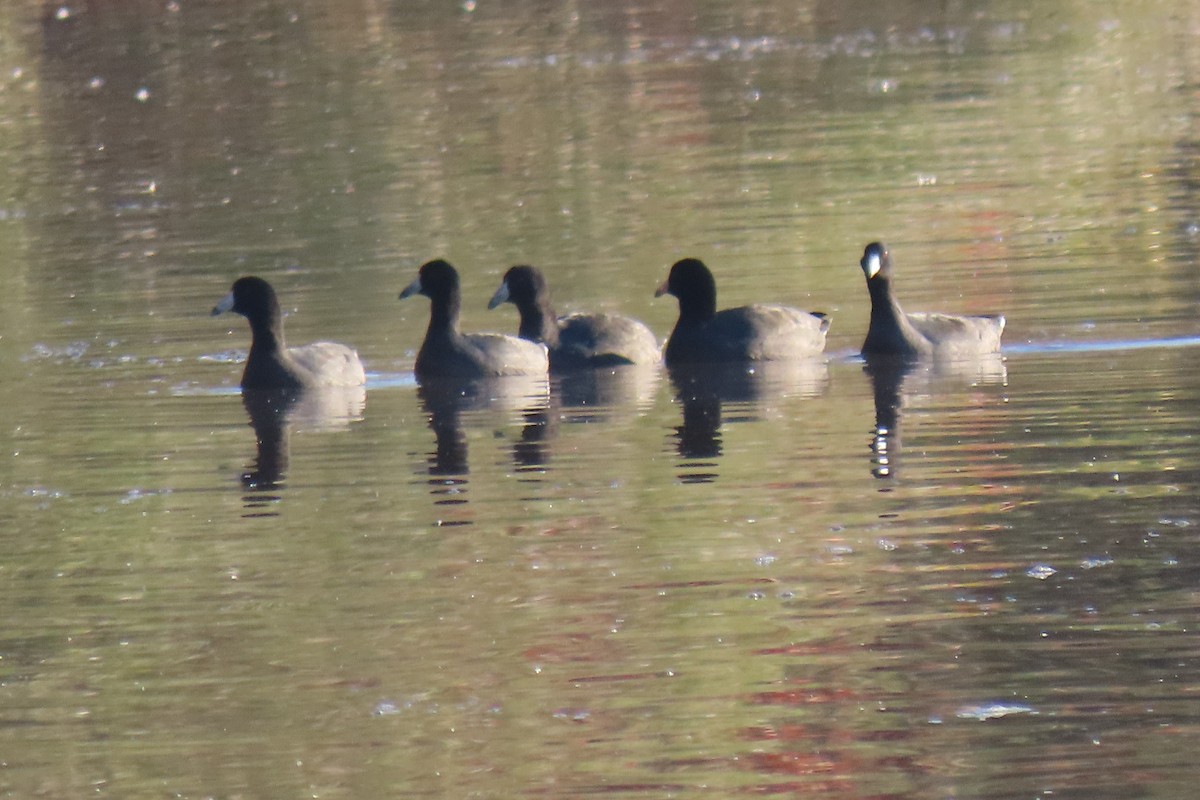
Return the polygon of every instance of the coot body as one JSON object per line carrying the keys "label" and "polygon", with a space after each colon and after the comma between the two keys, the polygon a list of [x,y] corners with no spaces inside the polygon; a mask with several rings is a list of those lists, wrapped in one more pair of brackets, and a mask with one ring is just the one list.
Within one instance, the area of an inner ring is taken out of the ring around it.
{"label": "coot body", "polygon": [[671,294],[679,301],[679,318],[666,344],[664,355],[667,365],[712,362],[767,361],[815,357],[823,353],[829,321],[826,315],[775,304],[754,304],[717,311],[715,281],[709,269],[699,259],[689,258],[675,262],[667,280],[657,289],[656,296]]}
{"label": "coot body", "polygon": [[546,345],[507,335],[492,333],[462,333],[457,329],[461,307],[461,292],[458,272],[448,262],[438,259],[426,263],[420,268],[418,277],[400,293],[401,300],[418,293],[429,298],[431,303],[430,321],[415,363],[415,372],[418,378],[430,377],[476,378],[547,374],[549,365]]}
{"label": "coot body", "polygon": [[298,347],[287,347],[284,340],[282,316],[276,293],[266,280],[254,276],[246,276],[235,281],[230,292],[211,310],[214,316],[231,310],[246,317],[251,327],[252,342],[240,384],[243,389],[279,389],[294,390],[312,387],[343,387],[364,385],[366,378],[364,368],[356,352],[347,346],[331,342],[320,342]]}
{"label": "coot body", "polygon": [[519,265],[509,268],[487,307],[494,308],[506,302],[516,305],[520,318],[519,336],[524,339],[545,344],[549,351],[550,366],[553,371],[560,372],[597,367],[655,364],[661,360],[661,350],[653,333],[643,323],[625,316],[608,313],[575,313],[560,317],[555,314],[550,298],[549,288],[542,272],[534,266]]}
{"label": "coot body", "polygon": [[999,351],[1005,319],[1002,315],[986,316],[963,316],[940,313],[905,313],[894,294],[892,261],[888,249],[880,242],[872,242],[865,249],[860,265],[866,277],[872,305],[868,332],[862,347],[863,357],[891,356],[909,358],[931,356],[943,359],[970,358]]}

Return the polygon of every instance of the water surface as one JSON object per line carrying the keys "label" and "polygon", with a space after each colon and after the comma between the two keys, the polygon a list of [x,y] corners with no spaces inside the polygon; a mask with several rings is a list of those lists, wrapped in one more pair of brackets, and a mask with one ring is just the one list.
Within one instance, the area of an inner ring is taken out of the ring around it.
{"label": "water surface", "polygon": [[[814,794],[868,798],[1191,798],[1200,715],[1194,635],[1200,507],[1196,143],[1199,14],[1186,2],[819,3],[391,4],[302,2],[21,4],[0,12],[0,318],[0,402],[7,408],[1,481],[0,789],[9,796],[216,797],[711,797]],[[426,258],[448,257],[464,275],[464,328],[516,331],[512,309],[484,310],[506,266],[527,261],[547,270],[559,308],[628,312],[665,337],[677,309],[652,292],[682,255],[702,257],[716,272],[722,306],[770,299],[832,314],[828,362],[688,383],[659,370],[441,391],[411,378],[428,304],[395,299]],[[292,342],[330,338],[357,346],[371,374],[365,396],[319,396],[279,409],[235,390],[249,335],[242,319],[207,315],[236,276],[264,275],[279,289]],[[994,361],[881,374],[855,358],[869,314],[857,258],[875,238],[890,243],[908,308],[1008,314],[1005,355]]]}

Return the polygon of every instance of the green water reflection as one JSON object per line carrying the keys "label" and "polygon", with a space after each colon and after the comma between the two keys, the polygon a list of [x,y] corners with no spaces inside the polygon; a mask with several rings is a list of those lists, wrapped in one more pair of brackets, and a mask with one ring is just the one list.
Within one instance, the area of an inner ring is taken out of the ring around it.
{"label": "green water reflection", "polygon": [[[0,10],[0,403],[6,409],[0,477],[0,790],[14,797],[712,796],[821,793],[860,797],[1191,797],[1199,712],[1194,647],[1198,475],[1195,347],[1088,350],[1090,343],[1197,335],[1197,10],[1185,2],[638,3],[300,2],[13,3]],[[717,272],[723,306],[768,299],[831,313],[830,360],[815,376],[760,376],[751,388],[688,402],[666,376],[441,405],[409,375],[428,311],[395,300],[419,263],[443,255],[463,271],[467,329],[516,328],[484,306],[505,267],[523,261],[546,269],[560,310],[620,310],[667,334],[677,309],[651,294],[680,255],[702,256]],[[356,345],[372,374],[364,407],[333,415],[302,408],[273,429],[233,392],[249,337],[242,320],[207,316],[236,275],[264,274],[280,290],[292,342],[331,338]],[[1009,315],[1010,358],[992,371],[919,370],[883,387],[853,359],[869,313],[857,256],[876,237],[892,244],[906,307]]]}

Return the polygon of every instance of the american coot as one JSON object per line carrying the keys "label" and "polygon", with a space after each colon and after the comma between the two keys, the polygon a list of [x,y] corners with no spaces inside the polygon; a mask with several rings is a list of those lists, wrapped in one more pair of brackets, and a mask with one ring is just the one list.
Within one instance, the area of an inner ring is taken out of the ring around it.
{"label": "american coot", "polygon": [[756,304],[717,311],[715,282],[710,271],[699,259],[687,258],[674,264],[665,283],[657,289],[656,296],[671,294],[679,300],[679,317],[664,350],[667,365],[688,363],[780,360],[818,356],[823,351],[830,320],[825,315],[774,304]]}
{"label": "american coot", "polygon": [[862,356],[890,356],[915,357],[930,355],[940,358],[967,358],[999,351],[1001,336],[1005,323],[1004,316],[960,316],[937,313],[905,313],[892,292],[892,264],[888,250],[880,242],[872,242],[865,249],[860,265],[866,277],[872,305],[868,332],[862,348]]}
{"label": "american coot", "polygon": [[490,333],[462,334],[458,329],[461,300],[459,277],[453,266],[441,259],[428,262],[420,268],[418,278],[400,293],[400,300],[420,293],[431,300],[431,315],[425,338],[416,358],[415,371],[418,377],[442,377],[471,378],[525,375],[545,375],[548,371],[547,348],[542,344],[507,335]]}
{"label": "american coot", "polygon": [[285,346],[280,308],[275,292],[266,281],[257,277],[247,276],[237,279],[229,293],[212,310],[213,316],[231,310],[246,317],[251,327],[252,343],[241,381],[242,389],[280,389],[295,390],[309,387],[358,386],[365,384],[365,372],[357,353],[347,346],[329,342],[319,342],[304,346],[290,348]]}
{"label": "american coot", "polygon": [[550,367],[557,372],[592,367],[653,364],[661,361],[661,351],[655,336],[643,323],[627,317],[608,313],[575,313],[558,318],[552,307],[548,287],[542,272],[535,267],[522,265],[509,268],[487,307],[493,309],[507,301],[517,306],[520,317],[519,337],[544,344],[549,348]]}

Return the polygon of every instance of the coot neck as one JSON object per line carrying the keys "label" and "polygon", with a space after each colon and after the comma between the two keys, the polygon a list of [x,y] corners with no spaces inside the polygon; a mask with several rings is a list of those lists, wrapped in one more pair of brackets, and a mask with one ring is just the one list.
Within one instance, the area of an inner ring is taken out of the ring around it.
{"label": "coot neck", "polygon": [[894,296],[889,278],[877,276],[867,282],[871,301],[871,322],[885,322],[891,319],[899,319],[904,317],[904,313]]}
{"label": "coot neck", "polygon": [[444,296],[432,301],[431,306],[430,320],[427,333],[434,335],[454,335],[457,331],[461,307],[461,293],[457,290],[452,290]]}
{"label": "coot neck", "polygon": [[679,319],[678,324],[688,326],[700,325],[714,318],[716,314],[716,297],[715,292],[692,293],[685,298],[681,298],[679,305]]}
{"label": "coot neck", "polygon": [[871,314],[867,340],[864,346],[864,351],[911,356],[921,352],[924,336],[914,328],[893,293],[889,277],[880,275],[867,281],[871,300]]}
{"label": "coot neck", "polygon": [[277,305],[274,305],[262,319],[251,319],[252,341],[241,383],[243,389],[265,387],[295,389],[300,388],[303,384],[293,371],[284,341],[282,319]]}
{"label": "coot neck", "polygon": [[531,341],[544,343],[548,347],[554,350],[559,344],[559,331],[557,317],[548,300],[542,300],[529,303],[523,303],[518,309],[520,317],[520,324],[518,332],[518,337]]}
{"label": "coot neck", "polygon": [[272,355],[285,350],[282,317],[277,304],[272,304],[267,313],[261,317],[250,317],[249,321],[252,333],[251,358],[257,353],[264,355]]}

